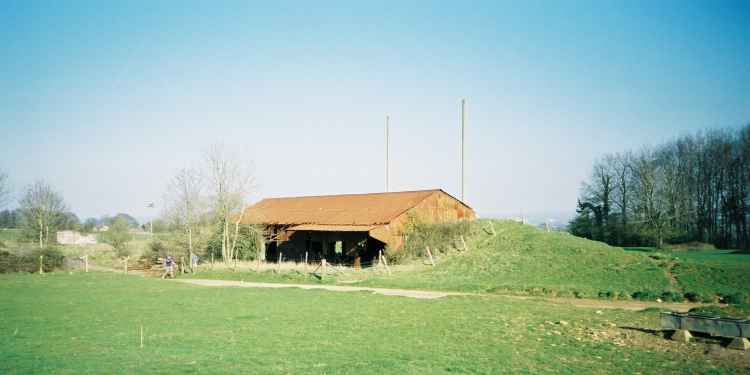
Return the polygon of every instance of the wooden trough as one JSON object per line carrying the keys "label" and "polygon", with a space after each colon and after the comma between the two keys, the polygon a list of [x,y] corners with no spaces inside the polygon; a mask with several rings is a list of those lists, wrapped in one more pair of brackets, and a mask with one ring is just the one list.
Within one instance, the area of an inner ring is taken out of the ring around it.
{"label": "wooden trough", "polygon": [[744,319],[737,319],[707,316],[684,313],[665,312],[661,314],[661,324],[663,329],[675,331],[671,338],[674,340],[688,342],[692,336],[689,332],[698,332],[715,336],[733,338],[728,348],[744,350],[750,349],[750,343],[747,338],[750,338],[750,320]]}

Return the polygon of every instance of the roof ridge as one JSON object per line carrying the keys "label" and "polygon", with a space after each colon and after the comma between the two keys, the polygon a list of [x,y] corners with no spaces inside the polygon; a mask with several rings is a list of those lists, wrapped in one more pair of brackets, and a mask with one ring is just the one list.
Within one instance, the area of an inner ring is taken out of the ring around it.
{"label": "roof ridge", "polygon": [[264,198],[260,201],[266,200],[277,199],[291,199],[310,198],[333,197],[360,196],[384,195],[391,194],[416,193],[425,192],[423,193],[431,192],[444,191],[438,187],[433,189],[414,190],[387,192],[360,193],[331,194],[325,195],[294,196],[274,197]]}

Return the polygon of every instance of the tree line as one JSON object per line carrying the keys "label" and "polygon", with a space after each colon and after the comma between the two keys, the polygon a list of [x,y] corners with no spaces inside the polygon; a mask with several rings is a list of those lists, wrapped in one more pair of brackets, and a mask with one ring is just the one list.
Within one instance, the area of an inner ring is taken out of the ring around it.
{"label": "tree line", "polygon": [[[258,250],[263,248],[261,233],[256,227],[241,225],[245,204],[255,185],[250,166],[242,162],[241,153],[224,145],[214,145],[207,150],[201,163],[179,170],[169,181],[164,198],[165,205],[161,217],[141,227],[146,230],[153,229],[158,235],[154,236],[151,246],[153,250],[161,255],[178,253],[190,256],[196,253],[215,257],[228,263],[236,259],[253,259],[264,254]],[[90,218],[82,222],[70,211],[61,194],[45,181],[39,180],[29,185],[23,190],[16,209],[0,211],[0,228],[21,228],[25,240],[37,242],[40,249],[54,242],[56,230],[77,230],[90,233],[96,225],[107,224],[111,229],[99,236],[101,240],[112,245],[119,256],[128,255],[127,244],[133,237],[128,232],[139,224],[131,215],[123,214],[98,219]],[[11,198],[7,174],[0,172],[0,209],[4,209]]]}
{"label": "tree line", "polygon": [[569,224],[569,231],[576,235],[621,246],[634,246],[647,245],[661,248],[667,243],[678,243],[694,241],[709,243],[721,248],[750,249],[750,124],[738,129],[712,130],[681,137],[656,147],[605,155],[594,163],[591,175],[583,184],[577,206],[577,215]]}

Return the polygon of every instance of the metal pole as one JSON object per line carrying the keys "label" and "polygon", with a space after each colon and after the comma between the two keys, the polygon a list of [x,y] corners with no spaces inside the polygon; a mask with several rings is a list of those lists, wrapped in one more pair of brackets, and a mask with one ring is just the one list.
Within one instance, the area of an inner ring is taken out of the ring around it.
{"label": "metal pole", "polygon": [[388,192],[389,190],[389,116],[386,116],[386,176],[385,191]]}
{"label": "metal pole", "polygon": [[462,99],[461,104],[461,194],[461,200],[464,201],[465,197],[464,192],[465,194],[465,132],[465,99]]}

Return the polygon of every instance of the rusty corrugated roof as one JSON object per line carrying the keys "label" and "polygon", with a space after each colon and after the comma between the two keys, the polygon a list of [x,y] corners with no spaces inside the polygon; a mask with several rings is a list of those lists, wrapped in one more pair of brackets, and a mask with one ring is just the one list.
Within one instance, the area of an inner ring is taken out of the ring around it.
{"label": "rusty corrugated roof", "polygon": [[336,225],[370,225],[387,224],[404,212],[413,207],[431,195],[443,191],[439,189],[428,190],[379,193],[279,198],[267,198],[246,209],[244,216],[243,223],[250,224],[279,224],[288,225],[311,224]]}

